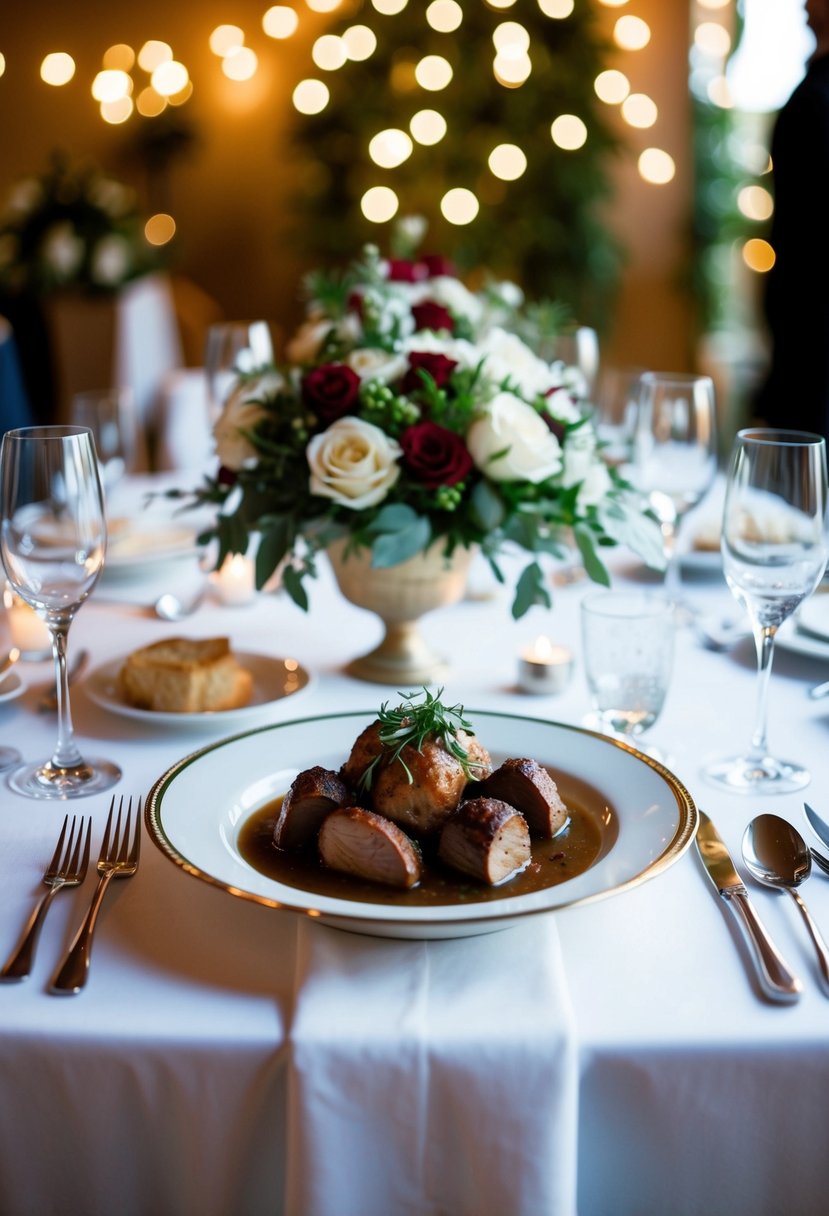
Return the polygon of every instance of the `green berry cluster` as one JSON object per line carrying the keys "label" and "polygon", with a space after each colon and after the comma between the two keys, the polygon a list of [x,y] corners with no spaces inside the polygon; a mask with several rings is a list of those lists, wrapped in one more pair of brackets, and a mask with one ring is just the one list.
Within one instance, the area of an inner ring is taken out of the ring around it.
{"label": "green berry cluster", "polygon": [[386,385],[378,381],[368,380],[361,388],[360,395],[362,408],[361,412],[366,421],[372,422],[394,436],[403,430],[419,420],[420,412],[417,406],[404,396],[398,396]]}
{"label": "green berry cluster", "polygon": [[465,487],[465,483],[461,482],[451,486],[441,486],[436,489],[434,499],[436,508],[441,511],[452,512],[456,510],[461,504]]}

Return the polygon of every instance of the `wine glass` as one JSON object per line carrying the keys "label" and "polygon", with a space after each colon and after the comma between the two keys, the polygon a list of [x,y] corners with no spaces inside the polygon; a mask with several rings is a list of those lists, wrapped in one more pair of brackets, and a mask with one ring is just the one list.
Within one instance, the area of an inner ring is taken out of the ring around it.
{"label": "wine glass", "polygon": [[265,320],[214,323],[209,327],[205,352],[205,371],[207,384],[208,404],[211,424],[215,424],[226,400],[241,375],[250,374],[274,364],[274,354],[269,325]]}
{"label": "wine glass", "polygon": [[717,467],[716,415],[714,383],[709,376],[677,373],[644,372],[640,378],[633,442],[632,477],[639,489],[646,494],[662,530],[666,567],[664,588],[670,599],[681,605],[681,579],[677,553],[677,541],[682,518],[700,502],[713,483]]}
{"label": "wine glass", "polygon": [[120,780],[121,770],[109,761],[83,758],[74,740],[66,666],[67,635],[72,620],[93,589],[103,568],[106,545],[106,530],[100,474],[91,433],[87,428],[49,425],[6,431],[0,450],[0,557],[12,589],[34,608],[47,625],[51,635],[58,697],[58,739],[51,759],[22,766],[9,774],[8,785],[17,792],[34,798],[65,799],[101,792]]}
{"label": "wine glass", "polygon": [[105,490],[109,491],[125,474],[134,472],[137,465],[139,443],[137,423],[131,390],[127,388],[111,388],[81,392],[73,395],[70,408],[70,420],[72,424],[92,431]]}
{"label": "wine glass", "polygon": [[595,394],[593,418],[597,437],[601,445],[600,455],[608,466],[618,467],[630,464],[637,411],[639,384],[644,369],[633,367],[620,367],[608,366],[601,369]]}
{"label": "wine glass", "polygon": [[727,481],[721,546],[726,580],[734,597],[748,613],[755,639],[758,661],[758,694],[755,727],[748,750],[743,755],[711,761],[702,771],[709,780],[732,791],[752,794],[785,793],[801,789],[810,782],[810,773],[798,763],[778,759],[769,754],[767,740],[768,690],[777,629],[819,584],[827,562],[827,545],[824,528],[827,488],[825,439],[805,432],[770,429],[740,430],[735,440]]}

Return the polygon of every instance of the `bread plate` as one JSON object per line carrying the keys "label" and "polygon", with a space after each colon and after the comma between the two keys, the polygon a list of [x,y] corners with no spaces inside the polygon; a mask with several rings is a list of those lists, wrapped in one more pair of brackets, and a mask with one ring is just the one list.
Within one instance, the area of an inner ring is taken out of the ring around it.
{"label": "bread plate", "polygon": [[126,656],[112,660],[95,668],[84,682],[83,687],[91,699],[102,708],[125,717],[155,725],[204,728],[205,726],[226,728],[261,714],[276,703],[305,690],[311,682],[311,677],[307,670],[294,659],[234,650],[234,654],[241,665],[253,674],[253,690],[250,702],[245,706],[234,709],[188,713],[154,711],[137,708],[127,703],[119,689],[119,673]]}
{"label": "bread plate", "polygon": [[410,907],[395,899],[395,890],[371,902],[322,894],[281,882],[261,872],[246,860],[239,843],[247,821],[285,792],[299,771],[317,764],[334,770],[344,762],[356,737],[376,716],[363,710],[272,724],[215,742],[180,760],[156,781],[147,797],[145,817],[150,837],[166,857],[187,874],[234,895],[265,906],[307,916],[337,928],[375,936],[413,939],[454,938],[504,930],[529,916],[583,904],[622,892],[662,873],[686,851],[695,834],[699,816],[689,792],[668,769],[628,745],[573,725],[467,708],[465,712],[495,764],[510,756],[531,756],[553,769],[595,785],[606,826],[606,844],[590,867],[578,875],[527,894],[511,895],[506,882],[495,899],[482,898]]}

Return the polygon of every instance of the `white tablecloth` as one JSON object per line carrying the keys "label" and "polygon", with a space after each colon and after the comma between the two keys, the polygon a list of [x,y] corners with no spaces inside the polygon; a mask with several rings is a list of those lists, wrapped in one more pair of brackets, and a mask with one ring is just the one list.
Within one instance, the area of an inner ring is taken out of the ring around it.
{"label": "white tablecloth", "polygon": [[[43,1216],[52,1212],[321,1216],[501,1216],[821,1213],[829,1186],[829,1004],[818,988],[811,949],[791,900],[752,885],[754,904],[806,987],[797,1007],[774,1007],[758,998],[739,938],[691,849],[665,873],[627,893],[480,938],[426,944],[368,939],[327,929],[235,898],[179,871],[146,839],[138,876],[113,888],[103,907],[88,986],[77,998],[50,997],[45,987],[86,906],[93,885],[57,896],[44,928],[32,977],[25,984],[0,986],[0,1210],[6,1216]],[[141,607],[163,583],[193,580],[186,563],[160,563],[145,581],[107,579],[73,624],[69,651],[86,644],[98,664],[166,634],[227,635],[243,649],[295,656],[317,675],[312,688],[266,713],[264,721],[378,706],[393,690],[356,682],[342,674],[343,663],[379,639],[378,621],[341,600],[326,569],[312,589],[308,616],[278,593],[234,609],[209,601],[182,626],[163,625]],[[679,637],[673,685],[652,739],[673,754],[673,767],[738,856],[743,827],[760,810],[775,811],[806,831],[798,795],[751,801],[708,788],[698,777],[702,757],[745,744],[754,718],[755,672],[751,643],[715,655],[685,630]],[[446,693],[468,706],[580,723],[590,707],[581,667],[560,697],[524,697],[515,688],[518,650],[542,631],[578,650],[578,605],[585,585],[557,588],[554,612],[512,622],[506,598],[460,604],[424,619],[423,633],[453,659]],[[0,796],[0,958],[10,952],[34,900],[66,805],[28,801],[4,790]],[[143,794],[172,763],[217,736],[184,728],[158,730],[98,708],[78,686],[74,699],[76,733],[84,750],[116,759],[125,772],[119,791]],[[771,741],[780,753],[809,761],[815,776],[806,796],[829,817],[829,702],[811,702],[806,690],[829,666],[780,650],[772,678]],[[50,752],[55,719],[33,712],[49,664],[28,664],[26,694],[0,705],[0,734],[29,758]],[[716,613],[734,607],[722,581],[698,581],[688,594]],[[817,919],[829,933],[829,881],[815,875],[804,894]],[[98,842],[109,798],[105,794],[74,805],[93,814]],[[615,563],[617,582],[644,576],[621,554]]]}

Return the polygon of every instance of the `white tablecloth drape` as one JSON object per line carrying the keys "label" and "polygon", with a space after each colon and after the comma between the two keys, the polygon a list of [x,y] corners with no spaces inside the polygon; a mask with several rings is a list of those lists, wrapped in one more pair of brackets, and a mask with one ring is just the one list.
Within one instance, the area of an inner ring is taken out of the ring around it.
{"label": "white tablecloth drape", "polygon": [[[87,989],[75,999],[48,996],[47,984],[91,896],[92,884],[57,896],[45,924],[31,980],[0,987],[0,1211],[6,1216],[58,1213],[188,1216],[325,1216],[350,1212],[437,1216],[709,1216],[820,1216],[829,1190],[829,1003],[818,987],[812,950],[791,900],[750,883],[754,903],[805,988],[796,1007],[774,1007],[759,999],[740,939],[691,849],[665,873],[622,895],[479,938],[426,943],[370,939],[326,929],[235,898],[179,871],[146,838],[139,873],[106,896]],[[194,565],[159,561],[141,576],[106,579],[72,626],[69,651],[88,645],[96,666],[162,636],[226,634],[239,649],[296,656],[317,677],[308,691],[263,710],[262,722],[376,707],[395,691],[349,680],[342,664],[378,641],[378,621],[343,601],[324,567],[305,616],[281,594],[261,596],[251,607],[227,608],[210,599],[182,625],[162,624],[143,608],[160,586],[193,582]],[[556,588],[554,612],[512,621],[506,592],[489,601],[466,601],[424,619],[423,634],[452,658],[446,694],[464,705],[579,724],[590,709],[580,659],[578,611],[585,584]],[[751,643],[715,655],[685,629],[678,637],[674,681],[651,739],[672,754],[674,770],[718,826],[736,859],[747,820],[768,809],[807,831],[799,795],[752,801],[706,787],[698,773],[704,756],[745,745],[754,715],[755,669]],[[81,748],[113,758],[124,768],[119,792],[144,793],[170,765],[222,733],[208,724],[162,729],[115,715],[92,702],[80,684],[72,701]],[[24,800],[3,789],[0,800],[0,958],[11,950],[36,896],[66,806]],[[829,703],[808,700],[809,684],[829,675],[829,663],[780,650],[772,677],[771,742],[780,753],[809,761],[814,775],[807,796],[829,819]],[[515,688],[518,650],[542,631],[575,649],[577,673],[561,697],[523,697]],[[49,664],[26,664],[27,692],[0,705],[0,735],[31,757],[49,753],[55,720],[34,710]],[[691,602],[716,614],[735,610],[723,581],[715,577],[689,585]],[[815,874],[803,892],[818,922],[829,934],[829,881]],[[110,798],[101,795],[72,808],[93,814],[96,847]],[[613,559],[618,584],[648,579],[621,553]]]}

